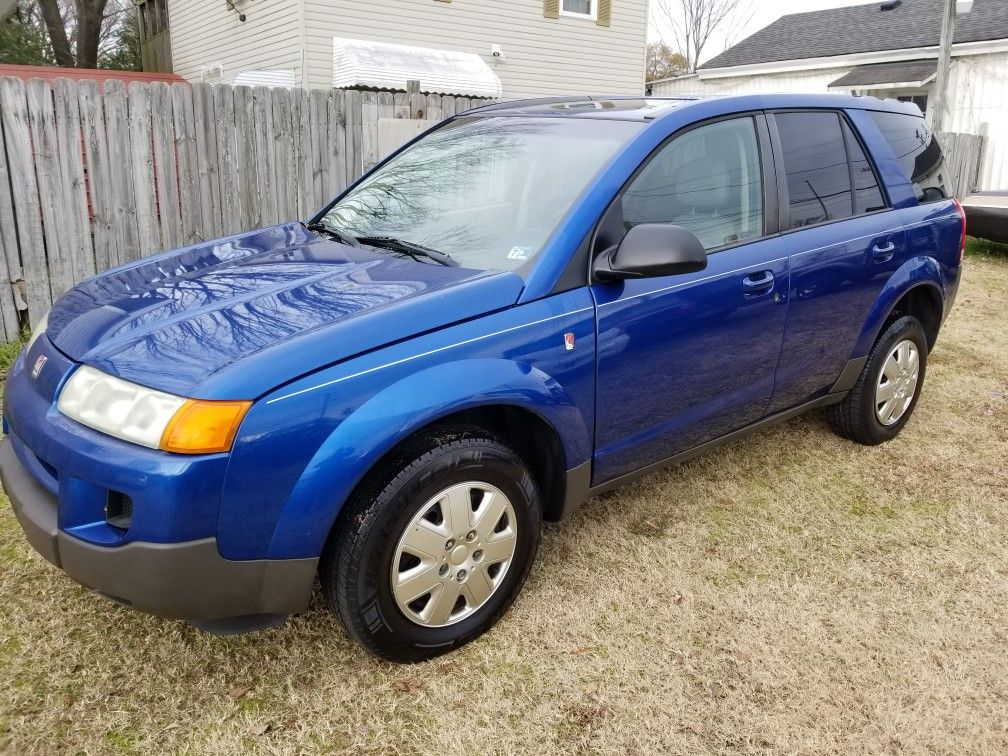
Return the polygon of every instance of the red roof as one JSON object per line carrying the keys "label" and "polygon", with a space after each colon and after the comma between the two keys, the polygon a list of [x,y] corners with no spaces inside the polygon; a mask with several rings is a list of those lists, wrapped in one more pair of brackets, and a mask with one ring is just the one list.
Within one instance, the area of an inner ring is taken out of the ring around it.
{"label": "red roof", "polygon": [[142,82],[185,82],[182,77],[173,73],[142,72],[98,69],[86,69],[55,67],[0,64],[0,76],[12,76],[24,79],[40,78],[52,81],[57,78],[68,78],[78,80],[95,80],[101,82],[108,80],[121,80],[127,82],[137,81]]}

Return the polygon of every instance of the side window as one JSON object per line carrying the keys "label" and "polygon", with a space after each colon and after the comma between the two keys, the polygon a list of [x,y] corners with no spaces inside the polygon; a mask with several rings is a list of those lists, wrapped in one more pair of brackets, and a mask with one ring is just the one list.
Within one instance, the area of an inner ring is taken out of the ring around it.
{"label": "side window", "polygon": [[694,233],[708,250],[761,237],[764,229],[761,166],[755,125],[751,116],[717,122],[695,128],[677,137],[649,162],[624,193],[622,200],[623,219],[626,230],[640,223],[667,223],[680,225]]}
{"label": "side window", "polygon": [[893,150],[914,190],[919,202],[937,201],[947,196],[944,175],[944,160],[940,144],[923,117],[899,113],[867,111]]}
{"label": "side window", "polygon": [[854,191],[854,213],[859,214],[881,210],[885,208],[885,203],[875,174],[860,143],[845,120],[841,119],[844,136],[850,161],[852,179]]}
{"label": "side window", "polygon": [[791,228],[798,228],[851,217],[854,212],[851,174],[839,115],[834,112],[793,112],[774,114],[779,134],[789,196]]}

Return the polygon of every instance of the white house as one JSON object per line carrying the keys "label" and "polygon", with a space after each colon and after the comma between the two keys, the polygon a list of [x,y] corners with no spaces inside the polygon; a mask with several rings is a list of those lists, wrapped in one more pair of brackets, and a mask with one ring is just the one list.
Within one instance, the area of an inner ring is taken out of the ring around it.
{"label": "white house", "polygon": [[[925,110],[934,103],[931,94],[935,79],[944,0],[892,0],[785,16],[700,66],[696,74],[652,82],[649,86],[653,95],[675,96],[777,92],[837,92],[912,100]],[[980,186],[987,189],[1008,189],[1008,0],[976,0],[970,13],[958,16],[949,85],[950,99],[944,126],[945,130],[987,134],[988,142]]]}
{"label": "white house", "polygon": [[466,96],[500,96],[512,98],[585,93],[640,94],[643,90],[648,0],[135,0],[140,7],[144,38],[158,40],[163,60],[149,64],[168,68],[190,80],[316,87],[351,86],[405,90],[407,79],[420,79],[421,91]]}

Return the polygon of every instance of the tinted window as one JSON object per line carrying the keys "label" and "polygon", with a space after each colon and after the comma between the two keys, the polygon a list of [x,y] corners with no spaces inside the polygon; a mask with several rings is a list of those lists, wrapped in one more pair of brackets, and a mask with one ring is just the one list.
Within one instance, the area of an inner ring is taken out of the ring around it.
{"label": "tinted window", "polygon": [[846,122],[842,118],[842,125],[851,165],[851,173],[854,189],[854,208],[855,214],[875,211],[885,208],[885,203],[877,179],[861,145]]}
{"label": "tinted window", "polygon": [[671,223],[683,226],[695,234],[708,250],[763,236],[763,197],[758,143],[753,118],[739,118],[710,124],[693,129],[674,139],[643,169],[623,195],[622,201],[623,219],[627,229],[639,223]]}
{"label": "tinted window", "polygon": [[833,112],[802,112],[798,113],[779,113],[775,115],[780,138],[790,202],[790,219],[792,229],[850,217],[853,213],[853,205],[851,175],[839,115]]}
{"label": "tinted window", "polygon": [[914,190],[919,201],[934,201],[947,196],[943,171],[943,157],[940,145],[924,118],[906,114],[869,111],[870,115],[893,150]]}

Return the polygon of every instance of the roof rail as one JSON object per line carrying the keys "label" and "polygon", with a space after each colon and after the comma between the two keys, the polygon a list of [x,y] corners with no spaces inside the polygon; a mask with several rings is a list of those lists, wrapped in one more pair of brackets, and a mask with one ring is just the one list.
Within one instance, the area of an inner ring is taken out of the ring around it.
{"label": "roof rail", "polygon": [[513,100],[499,101],[473,108],[465,113],[482,112],[489,112],[497,110],[511,110],[540,105],[559,104],[574,102],[594,101],[593,97],[586,95],[579,96],[563,96],[532,98],[517,100]]}

